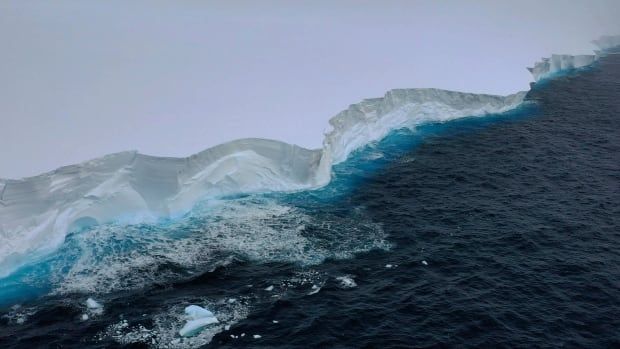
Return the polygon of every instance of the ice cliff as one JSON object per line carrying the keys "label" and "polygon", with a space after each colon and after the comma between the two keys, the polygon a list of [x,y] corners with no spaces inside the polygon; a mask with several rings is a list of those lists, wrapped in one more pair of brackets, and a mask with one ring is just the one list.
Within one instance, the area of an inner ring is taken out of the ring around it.
{"label": "ice cliff", "polygon": [[528,68],[536,82],[552,77],[557,74],[562,72],[586,67],[591,65],[603,55],[616,51],[620,46],[620,36],[603,36],[598,39],[591,42],[601,49],[590,55],[559,55],[555,54],[550,57],[541,59],[541,61],[535,63],[533,67]]}

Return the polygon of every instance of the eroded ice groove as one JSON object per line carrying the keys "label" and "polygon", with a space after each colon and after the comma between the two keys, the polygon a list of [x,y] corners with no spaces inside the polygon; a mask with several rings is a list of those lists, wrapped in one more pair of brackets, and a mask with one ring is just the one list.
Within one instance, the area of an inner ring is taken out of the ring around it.
{"label": "eroded ice groove", "polygon": [[553,77],[564,72],[587,67],[591,65],[602,56],[610,52],[613,52],[620,48],[620,36],[603,36],[592,42],[601,50],[589,55],[566,55],[568,54],[559,55],[555,54],[547,58],[543,58],[532,67],[528,69],[533,76],[536,82]]}
{"label": "eroded ice groove", "polygon": [[[322,149],[311,150],[277,141],[260,139],[242,139],[219,145],[185,158],[156,157],[132,152],[117,153],[75,165],[66,166],[45,174],[19,180],[0,180],[0,277],[5,277],[20,267],[50,254],[61,246],[69,232],[82,228],[112,222],[123,224],[152,223],[160,219],[182,216],[201,200],[242,193],[306,190],[323,186],[331,181],[332,166],[345,160],[351,152],[371,142],[380,140],[393,130],[401,128],[414,128],[422,123],[446,121],[467,116],[480,116],[505,112],[517,107],[523,102],[526,92],[505,96],[464,93],[434,89],[400,89],[390,91],[382,98],[368,99],[353,105],[330,120],[331,130],[325,136]],[[536,81],[562,70],[578,68],[593,61],[591,56],[556,56],[536,64],[532,71]],[[597,42],[604,51],[617,44],[617,37],[604,37]]]}

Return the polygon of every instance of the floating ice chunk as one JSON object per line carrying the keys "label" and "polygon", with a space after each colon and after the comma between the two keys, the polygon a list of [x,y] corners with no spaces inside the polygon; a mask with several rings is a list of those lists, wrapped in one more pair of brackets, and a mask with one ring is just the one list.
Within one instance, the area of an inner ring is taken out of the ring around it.
{"label": "floating ice chunk", "polygon": [[193,336],[200,332],[205,326],[219,322],[212,312],[206,309],[196,305],[190,305],[185,308],[185,314],[190,318],[179,332],[179,336],[188,337]]}
{"label": "floating ice chunk", "polygon": [[229,331],[231,327],[230,325],[225,325],[224,329],[226,330],[224,331]]}
{"label": "floating ice chunk", "polygon": [[280,323],[278,322],[280,321],[276,320],[271,321],[275,324]]}
{"label": "floating ice chunk", "polygon": [[212,316],[210,317],[206,317],[188,321],[179,332],[179,336],[180,335],[184,337],[188,337],[193,336],[197,334],[206,326],[219,322],[216,317]]}
{"label": "floating ice chunk", "polygon": [[195,305],[190,305],[185,308],[185,314],[186,314],[191,318],[189,319],[195,320],[207,317],[215,317],[213,313],[210,311],[202,307]]}
{"label": "floating ice chunk", "polygon": [[263,337],[262,336],[257,334],[253,335],[254,340],[255,339],[259,339]]}
{"label": "floating ice chunk", "polygon": [[386,263],[385,268],[391,268],[394,266],[391,264],[387,264]]}
{"label": "floating ice chunk", "polygon": [[428,262],[426,260],[422,260],[421,263],[426,266],[428,265]]}
{"label": "floating ice chunk", "polygon": [[88,314],[84,314],[81,316],[81,320],[85,321],[89,319],[89,318]]}
{"label": "floating ice chunk", "polygon": [[266,289],[265,287],[265,291],[271,291],[275,288],[273,287],[275,286],[272,285],[268,286]]}
{"label": "floating ice chunk", "polygon": [[318,293],[321,289],[322,288],[316,285],[313,285],[310,292],[309,291],[308,295],[312,295]]}
{"label": "floating ice chunk", "polygon": [[92,298],[88,298],[86,301],[86,305],[89,313],[96,315],[101,315],[103,312],[103,305],[99,303]]}
{"label": "floating ice chunk", "polygon": [[340,286],[343,288],[353,288],[357,286],[357,285],[352,276],[342,276],[335,278],[340,282]]}
{"label": "floating ice chunk", "polygon": [[99,309],[103,308],[103,306],[92,298],[88,298],[86,301],[87,308],[90,309]]}

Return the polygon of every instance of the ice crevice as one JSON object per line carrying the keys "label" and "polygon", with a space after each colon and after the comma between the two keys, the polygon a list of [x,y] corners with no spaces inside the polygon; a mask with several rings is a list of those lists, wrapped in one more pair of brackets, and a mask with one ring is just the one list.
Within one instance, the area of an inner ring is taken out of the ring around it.
{"label": "ice crevice", "polygon": [[[418,125],[431,122],[443,122],[459,118],[502,113],[519,107],[526,96],[526,91],[504,96],[458,92],[431,88],[393,89],[380,98],[365,99],[334,116],[329,122],[331,128],[325,135],[322,149],[308,149],[278,141],[254,138],[240,139],[215,146],[193,155],[181,158],[152,156],[130,151],[112,154],[78,164],[66,166],[37,176],[20,179],[0,179],[0,277],[7,276],[20,267],[56,250],[63,242],[70,231],[105,222],[133,223],[153,222],[163,218],[177,217],[186,213],[199,201],[228,195],[279,191],[286,192],[318,188],[330,183],[333,165],[345,161],[351,153],[367,144],[380,140],[394,130],[402,128],[415,129]],[[620,45],[620,37],[603,37],[595,42],[603,50],[595,55],[570,56],[556,55],[535,64],[531,71],[536,82],[564,70],[579,68],[592,63],[600,56]]]}

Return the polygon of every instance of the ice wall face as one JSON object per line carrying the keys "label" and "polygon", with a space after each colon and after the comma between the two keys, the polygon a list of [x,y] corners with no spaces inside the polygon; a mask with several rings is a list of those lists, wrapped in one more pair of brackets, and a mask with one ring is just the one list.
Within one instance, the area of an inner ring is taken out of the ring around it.
{"label": "ice wall face", "polygon": [[552,77],[557,74],[562,72],[586,67],[591,65],[603,55],[620,51],[620,36],[603,36],[592,42],[601,49],[592,55],[557,55],[555,54],[548,58],[542,58],[541,61],[535,63],[533,67],[527,68],[533,76],[536,82]]}
{"label": "ice wall face", "polygon": [[381,140],[392,130],[403,128],[414,128],[418,125],[430,122],[441,122],[468,116],[478,116],[496,113],[501,113],[514,108],[521,104],[527,92],[521,92],[507,96],[501,96],[465,93],[435,89],[396,89],[387,92],[383,98],[367,99],[350,107],[337,115],[330,120],[331,131],[326,134],[323,144],[323,153],[322,166],[329,167],[345,160],[352,151],[371,142]]}
{"label": "ice wall face", "polygon": [[544,58],[540,61],[535,63],[534,67],[528,69],[533,76],[535,81],[539,81],[552,76],[560,72],[570,70],[582,68],[591,65],[598,57],[595,55],[579,55],[575,56],[571,55],[553,55],[549,58]]}
{"label": "ice wall face", "polygon": [[77,165],[67,166],[45,174],[20,180],[3,180],[0,190],[0,276],[5,276],[28,261],[53,251],[63,242],[67,232],[90,225],[113,221],[132,223],[149,221],[186,212],[199,200],[208,197],[245,192],[294,190],[313,186],[320,157],[320,150],[309,150],[281,142],[258,139],[242,139],[214,147],[186,158],[166,158],[149,156],[133,152],[113,154]]}

